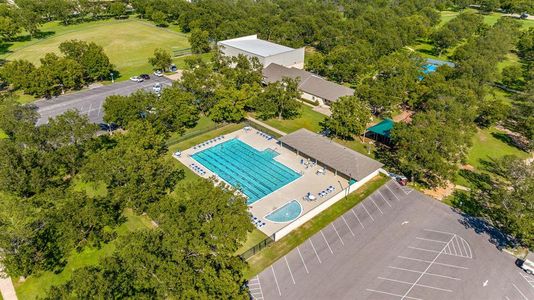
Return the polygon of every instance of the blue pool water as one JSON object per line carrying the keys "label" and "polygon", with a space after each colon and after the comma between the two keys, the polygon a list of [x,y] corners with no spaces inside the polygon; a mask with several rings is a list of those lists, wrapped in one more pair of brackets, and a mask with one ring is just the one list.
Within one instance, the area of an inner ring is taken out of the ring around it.
{"label": "blue pool water", "polygon": [[276,190],[300,177],[300,175],[289,168],[278,162],[273,159],[278,153],[270,149],[263,151],[259,151],[238,139],[233,139],[192,155],[193,158],[208,169],[233,186],[240,189],[248,198],[246,204],[251,204]]}
{"label": "blue pool water", "polygon": [[428,74],[436,71],[438,67],[437,65],[433,64],[427,64],[423,66],[423,72],[424,74]]}
{"label": "blue pool water", "polygon": [[289,222],[295,219],[300,215],[302,211],[302,207],[297,200],[292,200],[283,206],[268,214],[265,218],[270,221],[282,223]]}

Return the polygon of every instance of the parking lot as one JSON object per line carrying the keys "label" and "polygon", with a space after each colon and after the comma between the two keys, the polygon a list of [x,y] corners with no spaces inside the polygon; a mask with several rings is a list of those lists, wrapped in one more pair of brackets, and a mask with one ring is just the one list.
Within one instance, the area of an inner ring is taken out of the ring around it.
{"label": "parking lot", "polygon": [[408,188],[400,187],[395,181],[390,181],[370,196],[266,269],[248,283],[254,299],[481,299],[534,300],[534,278],[528,275],[515,265],[515,258],[498,250],[485,233],[478,233],[462,224],[462,217],[447,206]]}
{"label": "parking lot", "polygon": [[111,95],[128,95],[140,89],[150,90],[155,83],[159,82],[164,86],[170,86],[172,81],[164,77],[158,77],[152,76],[151,79],[140,82],[126,81],[82,91],[49,99],[39,100],[33,103],[37,107],[37,111],[40,115],[36,125],[46,124],[48,120],[67,111],[76,109],[82,114],[87,114],[91,122],[99,124],[103,122],[103,104],[106,98]]}

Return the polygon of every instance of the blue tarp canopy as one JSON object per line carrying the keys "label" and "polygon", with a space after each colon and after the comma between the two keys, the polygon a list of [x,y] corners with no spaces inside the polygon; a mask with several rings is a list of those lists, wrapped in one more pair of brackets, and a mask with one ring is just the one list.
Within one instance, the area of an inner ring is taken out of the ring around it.
{"label": "blue tarp canopy", "polygon": [[369,131],[382,136],[389,138],[390,136],[390,132],[394,125],[394,121],[390,119],[386,119],[371,127],[367,128],[367,131]]}

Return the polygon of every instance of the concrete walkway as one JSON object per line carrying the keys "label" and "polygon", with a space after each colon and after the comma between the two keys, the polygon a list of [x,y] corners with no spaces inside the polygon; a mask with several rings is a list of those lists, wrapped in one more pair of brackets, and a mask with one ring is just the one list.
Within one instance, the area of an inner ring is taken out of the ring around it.
{"label": "concrete walkway", "polygon": [[0,292],[4,300],[16,300],[18,299],[13,285],[10,277],[3,278],[6,276],[3,272],[0,272]]}
{"label": "concrete walkway", "polygon": [[274,132],[283,136],[287,135],[288,134],[275,128],[265,123],[254,118],[250,116],[247,116],[246,119],[250,121],[268,129]]}

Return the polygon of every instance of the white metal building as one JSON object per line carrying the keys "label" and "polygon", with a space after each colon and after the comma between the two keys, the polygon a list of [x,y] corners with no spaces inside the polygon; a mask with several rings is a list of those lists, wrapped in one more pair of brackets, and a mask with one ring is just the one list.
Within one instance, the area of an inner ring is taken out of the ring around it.
{"label": "white metal building", "polygon": [[257,38],[257,35],[252,35],[226,40],[218,42],[217,44],[222,52],[226,56],[237,56],[240,54],[244,55],[250,58],[256,57],[263,66],[266,67],[272,63],[275,63],[284,66],[302,69],[304,66],[304,48],[295,49],[267,41],[263,40]]}

